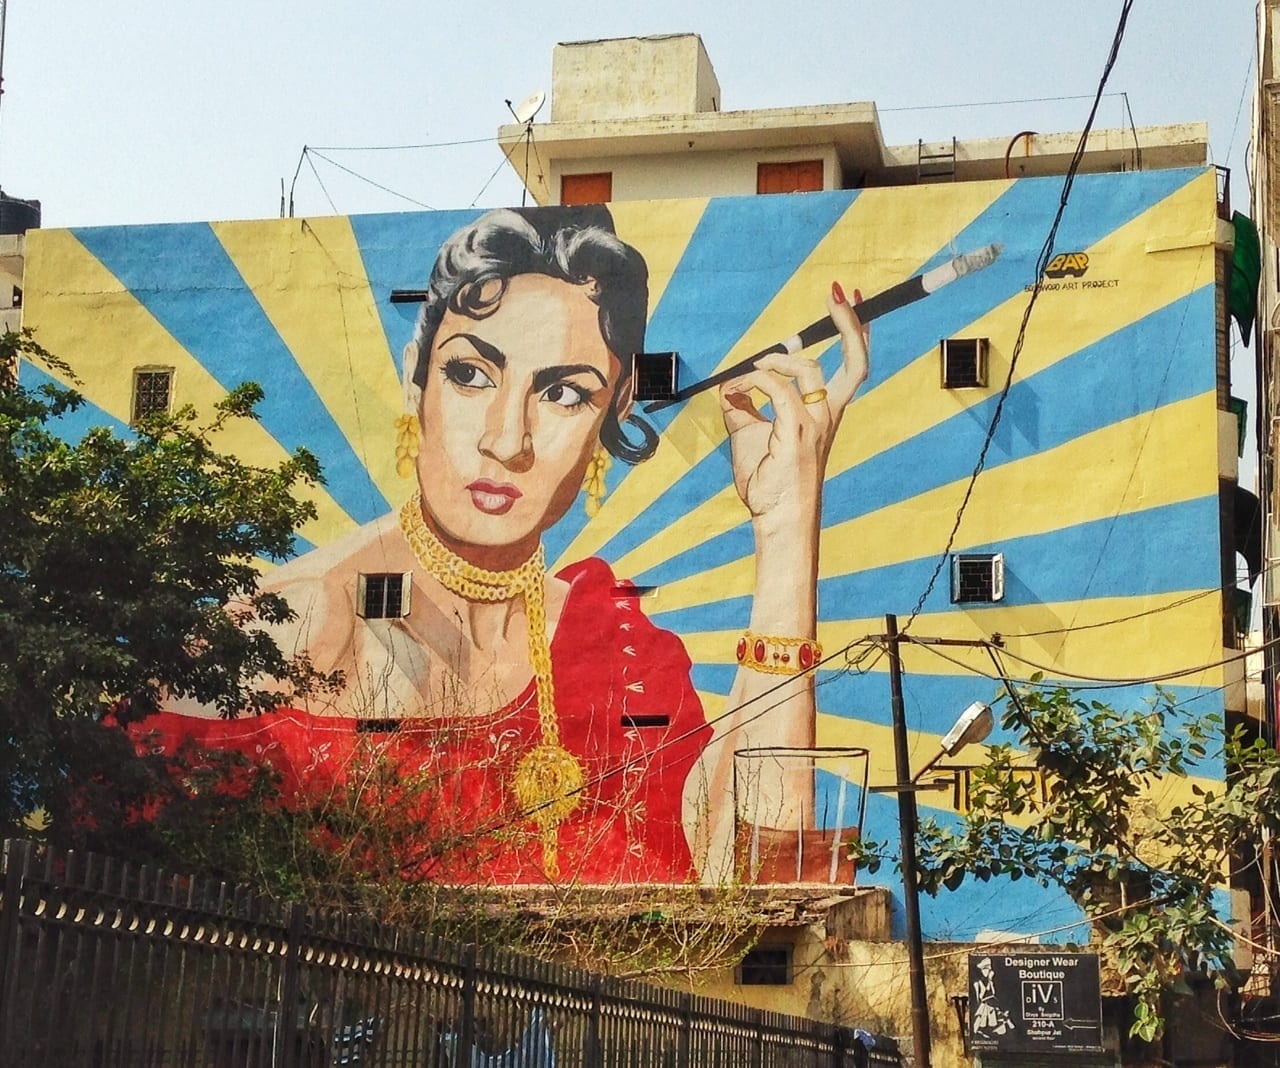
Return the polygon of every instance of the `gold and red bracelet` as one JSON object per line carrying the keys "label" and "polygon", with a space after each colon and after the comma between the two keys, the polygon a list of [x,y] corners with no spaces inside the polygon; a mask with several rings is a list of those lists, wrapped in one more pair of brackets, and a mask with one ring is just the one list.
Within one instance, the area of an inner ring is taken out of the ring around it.
{"label": "gold and red bracelet", "polygon": [[745,667],[761,672],[784,675],[795,675],[809,670],[822,660],[822,646],[817,640],[761,635],[747,630],[737,643],[736,656],[738,663]]}

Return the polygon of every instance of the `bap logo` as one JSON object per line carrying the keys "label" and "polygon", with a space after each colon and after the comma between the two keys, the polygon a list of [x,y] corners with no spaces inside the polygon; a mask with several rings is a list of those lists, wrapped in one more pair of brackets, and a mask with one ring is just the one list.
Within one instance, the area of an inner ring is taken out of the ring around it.
{"label": "bap logo", "polygon": [[1060,253],[1054,256],[1046,268],[1044,273],[1048,278],[1058,279],[1068,276],[1078,278],[1084,275],[1089,266],[1089,258],[1086,252],[1073,252],[1071,253]]}

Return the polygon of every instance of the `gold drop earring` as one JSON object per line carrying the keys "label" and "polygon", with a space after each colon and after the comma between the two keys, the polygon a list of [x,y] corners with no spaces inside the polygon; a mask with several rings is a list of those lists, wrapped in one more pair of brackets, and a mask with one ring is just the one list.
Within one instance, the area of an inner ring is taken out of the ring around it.
{"label": "gold drop earring", "polygon": [[395,420],[396,434],[396,442],[395,449],[397,474],[404,479],[413,475],[421,441],[421,428],[417,416],[410,414],[403,414]]}
{"label": "gold drop earring", "polygon": [[607,492],[606,473],[611,465],[611,456],[602,445],[597,445],[587,466],[582,486],[587,495],[585,509],[588,517],[596,517]]}

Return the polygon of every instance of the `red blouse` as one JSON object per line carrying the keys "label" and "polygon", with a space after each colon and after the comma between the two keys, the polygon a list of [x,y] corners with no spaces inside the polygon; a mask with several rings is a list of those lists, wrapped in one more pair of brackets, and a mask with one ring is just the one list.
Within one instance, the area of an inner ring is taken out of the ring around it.
{"label": "red blouse", "polygon": [[[690,659],[677,636],[654,626],[642,612],[634,585],[618,582],[605,562],[589,558],[558,573],[571,587],[550,646],[561,744],[579,759],[588,782],[581,803],[558,828],[559,881],[594,884],[685,881],[694,873],[682,815],[685,780],[712,736],[690,678]],[[131,729],[159,750],[170,751],[187,738],[204,747],[231,748],[270,765],[279,776],[285,804],[301,799],[320,804],[334,786],[351,782],[353,768],[367,780],[369,768],[382,756],[393,762],[395,791],[421,827],[422,853],[405,861],[409,877],[471,883],[544,884],[541,837],[530,821],[521,819],[509,787],[519,758],[541,741],[534,680],[517,699],[491,716],[454,719],[405,719],[394,731],[378,730],[381,722],[317,716],[292,708],[231,721],[160,713]]]}

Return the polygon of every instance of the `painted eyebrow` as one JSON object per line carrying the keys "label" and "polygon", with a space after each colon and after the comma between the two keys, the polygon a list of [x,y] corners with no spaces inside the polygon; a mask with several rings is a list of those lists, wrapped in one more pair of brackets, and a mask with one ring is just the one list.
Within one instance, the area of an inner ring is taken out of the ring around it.
{"label": "painted eyebrow", "polygon": [[500,349],[481,338],[469,333],[457,333],[437,343],[442,346],[457,339],[462,339],[470,343],[477,353],[501,370],[506,369],[507,359]]}
{"label": "painted eyebrow", "polygon": [[[533,389],[538,392],[555,383],[576,374],[586,373],[594,375],[603,387],[609,386],[607,376],[596,367],[588,364],[556,365],[536,371],[533,380]],[[487,360],[500,370],[506,370],[507,359],[500,349],[483,339],[470,333],[461,332],[450,336],[438,344],[442,346],[456,339],[461,339],[471,344],[478,354]]]}
{"label": "painted eyebrow", "polygon": [[535,392],[540,392],[547,387],[573,375],[585,373],[591,374],[598,378],[602,387],[607,387],[609,383],[606,377],[597,367],[586,364],[575,364],[548,367],[535,372],[533,379],[533,387]]}

